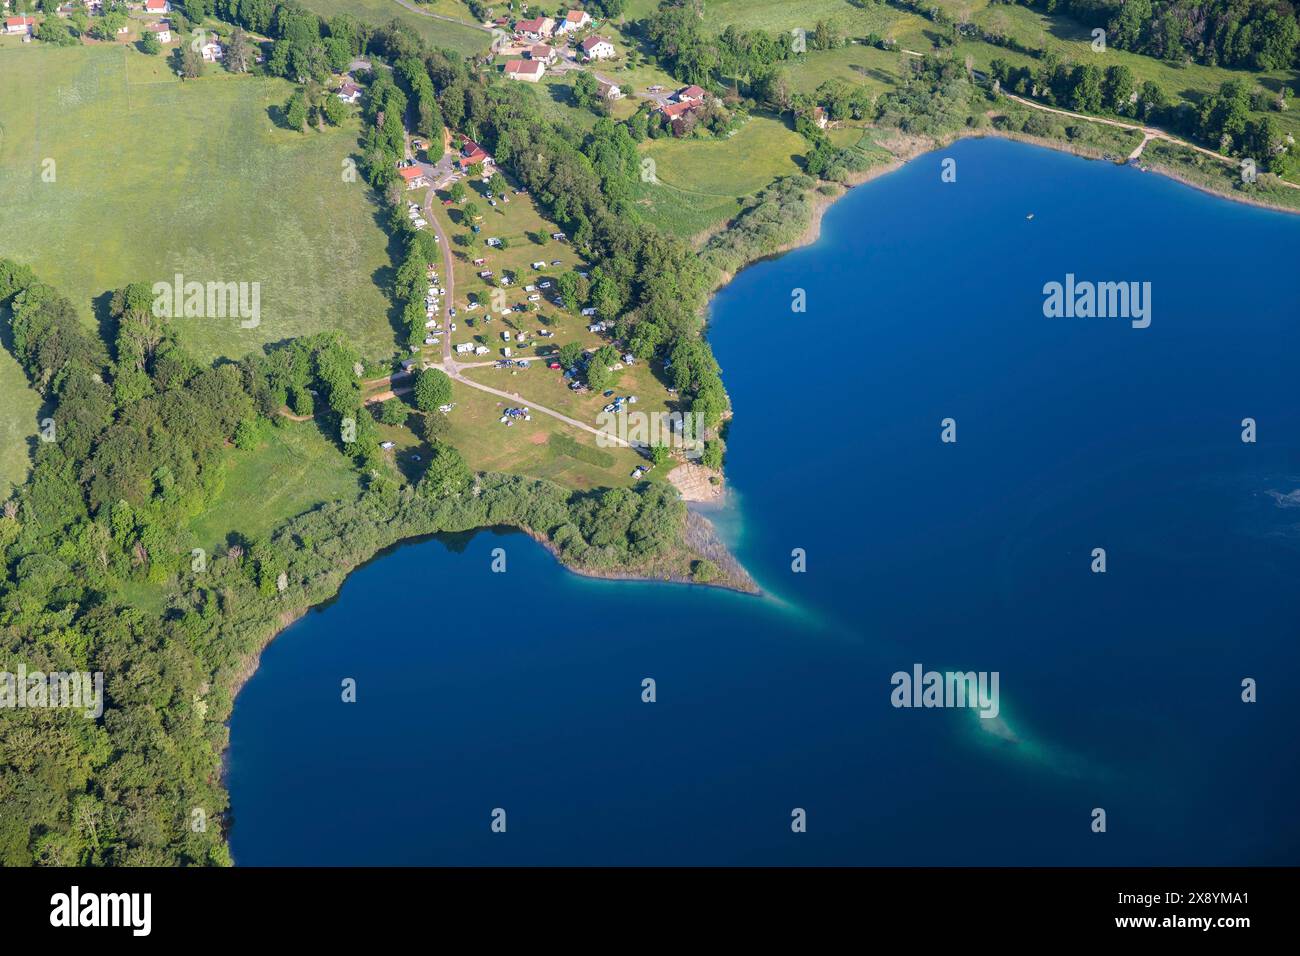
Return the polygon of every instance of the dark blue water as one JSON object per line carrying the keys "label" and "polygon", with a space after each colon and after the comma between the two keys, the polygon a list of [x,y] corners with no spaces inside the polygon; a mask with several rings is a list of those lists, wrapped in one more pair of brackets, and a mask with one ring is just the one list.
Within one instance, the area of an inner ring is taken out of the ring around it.
{"label": "dark blue water", "polygon": [[[590,581],[568,574],[524,536],[491,534],[404,546],[353,574],[336,602],[293,625],[269,647],[235,707],[230,758],[234,857],[239,864],[521,863],[1208,864],[1300,862],[1297,645],[1300,603],[1300,508],[1279,497],[1300,488],[1300,331],[1288,254],[1300,244],[1300,219],[1226,202],[1151,175],[997,140],[962,143],[857,189],[829,211],[819,243],[745,271],[716,298],[711,334],[737,414],[729,439],[730,508],[716,520],[769,594],[764,600],[682,586]],[[890,675],[913,666],[1000,672],[1001,720],[982,720],[969,710],[892,708]],[[1138,330],[1122,319],[1045,319],[1042,286],[1070,271],[1083,280],[1152,282],[1152,326]],[[940,182],[940,156],[958,160],[957,183]],[[492,548],[507,548],[509,573],[490,573]],[[358,703],[340,703],[342,678],[358,680]],[[957,443],[940,443],[940,420],[957,420]],[[658,702],[641,703],[641,678],[657,680]],[[1259,681],[1258,703],[1240,701],[1245,677]],[[790,832],[794,807],[807,810],[808,833]],[[1107,549],[1107,573],[1089,572],[1095,547]],[[1241,442],[1242,418],[1257,420],[1259,441]],[[807,291],[808,312],[791,313],[792,289]],[[1107,833],[1091,833],[1092,809],[1106,809]],[[507,833],[490,832],[490,813],[506,809]],[[791,572],[793,548],[806,549],[807,572]]]}

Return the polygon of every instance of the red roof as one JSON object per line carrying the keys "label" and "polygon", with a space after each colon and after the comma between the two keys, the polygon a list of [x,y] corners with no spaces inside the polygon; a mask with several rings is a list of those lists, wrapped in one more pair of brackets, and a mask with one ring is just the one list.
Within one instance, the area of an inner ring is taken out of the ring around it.
{"label": "red roof", "polygon": [[539,61],[525,60],[510,60],[505,65],[505,73],[508,75],[522,74],[527,75],[541,75],[544,70],[543,64]]}
{"label": "red roof", "polygon": [[6,19],[6,26],[31,26],[35,24],[35,18],[31,17],[12,17]]}
{"label": "red roof", "polygon": [[680,100],[695,99],[702,99],[705,95],[706,91],[697,85],[693,85],[682,89],[678,92],[677,97]]}
{"label": "red roof", "polygon": [[698,104],[689,102],[681,102],[664,105],[660,110],[666,115],[671,118],[676,118],[692,111],[697,108]]}
{"label": "red roof", "polygon": [[167,0],[145,0],[144,9],[151,12],[160,11],[164,11],[167,4]]}
{"label": "red roof", "polygon": [[584,52],[588,52],[597,45],[601,43],[607,43],[611,42],[607,38],[596,36],[591,36],[584,40],[580,45]]}
{"label": "red roof", "polygon": [[412,181],[423,176],[423,170],[417,166],[409,166],[399,169],[399,175],[408,182]]}

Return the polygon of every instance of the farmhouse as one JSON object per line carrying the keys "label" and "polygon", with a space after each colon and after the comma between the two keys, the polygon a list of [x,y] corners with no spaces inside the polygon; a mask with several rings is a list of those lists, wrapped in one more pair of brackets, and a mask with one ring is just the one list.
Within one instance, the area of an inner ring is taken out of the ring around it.
{"label": "farmhouse", "polygon": [[352,81],[344,80],[336,94],[340,100],[346,103],[355,104],[359,101],[362,93],[362,88]]}
{"label": "farmhouse", "polygon": [[169,44],[172,39],[169,23],[152,23],[146,25],[145,29],[153,33],[161,44]]}
{"label": "farmhouse", "polygon": [[36,21],[34,17],[12,17],[5,20],[5,34],[10,35],[31,35]]}
{"label": "farmhouse", "polygon": [[479,162],[485,166],[492,164],[492,158],[484,149],[475,142],[467,138],[462,142],[459,163],[462,169],[466,170]]}
{"label": "farmhouse", "polygon": [[509,79],[519,80],[537,83],[545,73],[545,63],[535,60],[510,60],[505,65],[505,76]]}
{"label": "farmhouse", "polygon": [[214,62],[224,57],[224,50],[220,43],[213,39],[209,39],[204,42],[200,48],[200,52],[204,60],[210,62]]}
{"label": "farmhouse", "polygon": [[592,19],[589,14],[584,11],[578,10],[570,10],[566,15],[565,19],[559,25],[556,29],[557,33],[563,34],[576,31],[591,25]]}
{"label": "farmhouse", "polygon": [[144,9],[146,13],[153,13],[155,14],[171,12],[171,4],[166,0],[145,0],[144,5]]}
{"label": "farmhouse", "polygon": [[422,169],[418,166],[411,166],[403,167],[398,170],[399,175],[406,183],[408,190],[411,190],[428,186],[429,182]]}
{"label": "farmhouse", "polygon": [[611,81],[598,79],[598,94],[602,99],[613,100],[621,99],[623,95],[620,87]]}
{"label": "farmhouse", "polygon": [[555,21],[549,17],[542,16],[533,19],[518,21],[515,26],[515,32],[533,40],[540,40],[551,37],[555,32]]}
{"label": "farmhouse", "polygon": [[676,93],[674,97],[675,101],[679,103],[690,103],[697,104],[702,103],[706,95],[706,91],[697,85],[692,85],[683,88]]}
{"label": "farmhouse", "polygon": [[580,48],[586,60],[599,60],[610,59],[616,55],[616,50],[610,41],[606,38],[592,35],[580,43]]}
{"label": "farmhouse", "polygon": [[529,58],[547,64],[553,63],[557,55],[555,49],[551,46],[547,44],[536,44],[529,48],[528,53]]}

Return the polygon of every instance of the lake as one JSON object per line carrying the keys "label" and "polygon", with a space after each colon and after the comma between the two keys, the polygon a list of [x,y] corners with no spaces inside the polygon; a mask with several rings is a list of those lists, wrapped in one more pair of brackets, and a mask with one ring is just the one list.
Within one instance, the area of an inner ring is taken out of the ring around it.
{"label": "lake", "polygon": [[[1228,202],[1140,171],[994,139],[962,142],[854,190],[827,213],[819,242],[744,271],[714,299],[710,333],[735,410],[726,465],[732,494],[714,521],[766,592],[761,598],[681,585],[599,581],[571,575],[522,534],[488,531],[403,545],[354,572],[334,602],[305,616],[269,645],[233,711],[229,782],[233,805],[232,852],[238,864],[1296,864],[1300,859],[1296,812],[1300,579],[1300,329],[1287,253],[1300,245],[1300,218]],[[892,674],[924,670],[998,672],[1000,716],[986,720],[969,708],[894,708]],[[1150,283],[1150,327],[1136,329],[1128,318],[1045,317],[1044,283],[1077,281]],[[491,573],[491,551],[506,549],[508,573]],[[357,702],[340,701],[343,679],[356,679]],[[956,182],[941,181],[941,159],[956,160]],[[1257,680],[1257,702],[1242,702],[1244,679]],[[655,680],[655,702],[642,702],[642,679]],[[490,829],[495,808],[506,811],[506,832]],[[1244,418],[1254,419],[1257,441],[1242,442]],[[1095,808],[1106,811],[1106,832],[1092,832]],[[941,441],[942,420],[954,421],[956,442]],[[806,812],[806,832],[792,832],[794,809]]]}

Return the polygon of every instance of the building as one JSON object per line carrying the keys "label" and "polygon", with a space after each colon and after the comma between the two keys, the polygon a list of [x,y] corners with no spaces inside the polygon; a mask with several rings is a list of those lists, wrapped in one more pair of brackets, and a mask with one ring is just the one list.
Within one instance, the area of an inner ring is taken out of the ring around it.
{"label": "building", "polygon": [[549,65],[554,61],[557,55],[555,50],[551,45],[538,43],[529,48],[528,53],[529,58]]}
{"label": "building", "polygon": [[679,103],[690,103],[697,104],[702,103],[706,95],[706,91],[702,88],[696,85],[692,85],[684,88],[678,91],[674,98]]}
{"label": "building", "polygon": [[515,32],[533,40],[539,41],[554,36],[556,26],[555,21],[549,17],[542,16],[533,19],[518,21],[515,26]]}
{"label": "building", "polygon": [[215,62],[224,58],[224,50],[220,43],[214,38],[212,39],[207,39],[200,48],[200,52],[204,60],[208,62]]}
{"label": "building", "polygon": [[592,23],[592,19],[589,14],[584,11],[578,10],[570,10],[563,21],[559,25],[556,29],[556,33],[563,34],[573,32],[584,28],[588,26]]}
{"label": "building", "polygon": [[510,60],[505,65],[505,75],[507,79],[519,80],[536,83],[543,77],[546,68],[543,62],[536,60]]}
{"label": "building", "polygon": [[152,23],[146,25],[145,29],[153,33],[161,44],[167,44],[172,41],[172,37],[169,24],[163,23]]}
{"label": "building", "polygon": [[610,41],[606,38],[593,35],[583,40],[579,46],[584,57],[588,60],[603,60],[613,58],[616,54],[616,50]]}
{"label": "building", "polygon": [[171,5],[169,0],[145,0],[144,5],[144,12],[154,14],[161,14],[171,12]]}
{"label": "building", "polygon": [[416,189],[429,186],[429,182],[422,169],[418,166],[411,166],[403,167],[398,170],[399,175],[405,182],[408,190]]}
{"label": "building", "polygon": [[336,94],[341,101],[351,104],[356,104],[360,99],[363,91],[361,87],[355,83],[349,80],[344,80]]}
{"label": "building", "polygon": [[815,106],[812,111],[811,115],[813,120],[819,128],[824,129],[828,126],[828,118],[824,109],[820,106]]}
{"label": "building", "polygon": [[6,19],[4,31],[6,35],[31,35],[36,22],[34,17],[11,17]]}
{"label": "building", "polygon": [[477,164],[482,163],[485,167],[491,165],[493,161],[491,157],[483,148],[473,141],[467,138],[461,144],[459,164],[464,171]]}
{"label": "building", "polygon": [[602,99],[613,100],[621,99],[623,96],[621,89],[618,85],[610,81],[598,79],[598,91],[599,95]]}

